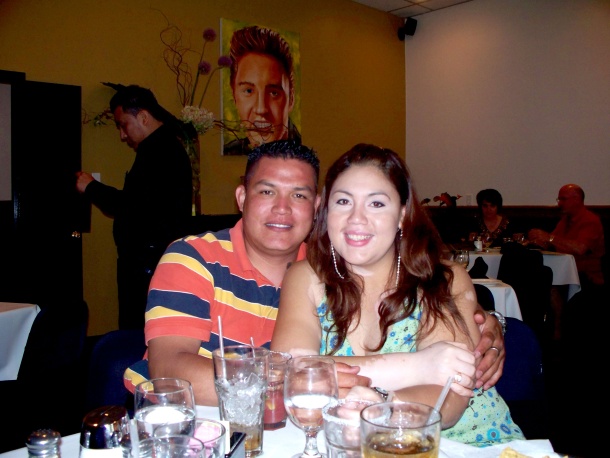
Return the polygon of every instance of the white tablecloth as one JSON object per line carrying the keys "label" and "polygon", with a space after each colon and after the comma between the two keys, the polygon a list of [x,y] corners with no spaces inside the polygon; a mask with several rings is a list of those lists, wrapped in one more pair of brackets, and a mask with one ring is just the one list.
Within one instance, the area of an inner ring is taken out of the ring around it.
{"label": "white tablecloth", "polygon": [[[543,264],[551,268],[553,272],[553,285],[568,285],[568,300],[581,289],[578,273],[574,257],[569,254],[542,251],[543,257]],[[488,266],[487,276],[490,278],[497,278],[499,266],[502,255],[500,252],[481,252],[471,251],[469,255],[469,262],[468,269],[472,268],[476,258],[482,257]]]}
{"label": "white tablecloth", "polygon": [[16,380],[31,327],[36,316],[40,310],[37,305],[30,304],[12,303],[0,302],[0,380]]}
{"label": "white tablecloth", "polygon": [[494,298],[495,306],[495,310],[505,316],[513,317],[522,320],[522,317],[517,296],[513,288],[509,285],[498,280],[484,279],[472,279],[473,283],[481,284],[487,287],[491,292]]}
{"label": "white tablecloth", "polygon": [[[483,448],[474,447],[442,438],[441,443],[441,450],[440,457],[445,458],[497,458],[502,450],[509,445],[516,450],[527,454],[533,458],[541,458],[546,455],[552,458],[560,457],[553,450],[551,443],[547,440],[514,441],[509,444]],[[271,458],[288,457],[303,451],[305,443],[305,434],[288,420],[286,427],[275,431],[265,431],[263,435],[263,456]],[[79,433],[62,438],[61,449],[61,457],[66,458],[77,458],[79,454]],[[198,406],[197,411],[199,417],[214,419],[219,419],[218,408]],[[0,458],[27,458],[27,449],[23,448],[0,454]],[[324,435],[323,430],[318,436],[319,451],[326,452]]]}

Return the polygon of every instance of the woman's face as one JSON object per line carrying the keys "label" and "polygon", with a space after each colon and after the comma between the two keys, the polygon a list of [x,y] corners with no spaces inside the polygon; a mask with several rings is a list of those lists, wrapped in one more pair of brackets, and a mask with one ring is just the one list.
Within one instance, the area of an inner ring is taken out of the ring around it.
{"label": "woman's face", "polygon": [[497,205],[495,205],[487,201],[483,200],[482,203],[481,207],[482,213],[485,219],[489,219],[493,218],[498,215],[497,214]]}
{"label": "woman's face", "polygon": [[355,272],[365,276],[378,272],[378,268],[387,268],[393,263],[395,238],[406,208],[401,206],[399,194],[393,185],[379,169],[372,165],[354,165],[340,175],[330,190],[328,206],[328,233],[336,252],[347,261]]}

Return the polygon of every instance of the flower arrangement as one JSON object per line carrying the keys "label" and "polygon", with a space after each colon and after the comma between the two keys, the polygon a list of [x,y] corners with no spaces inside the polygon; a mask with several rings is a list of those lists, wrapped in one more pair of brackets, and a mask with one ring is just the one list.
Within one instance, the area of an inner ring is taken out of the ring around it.
{"label": "flower arrangement", "polygon": [[[452,196],[447,192],[443,192],[443,193],[433,198],[433,202],[438,202],[440,206],[455,207],[457,204],[457,200],[463,196],[460,195]],[[421,201],[421,205],[427,205],[431,200],[430,198],[426,198]]]}
{"label": "flower arrangement", "polygon": [[[204,59],[205,51],[207,44],[215,41],[217,36],[216,31],[212,28],[206,28],[203,32],[203,45],[200,54],[183,44],[182,33],[180,29],[168,21],[167,27],[160,32],[161,41],[166,47],[163,53],[165,63],[175,76],[178,94],[182,107],[180,118],[183,122],[192,125],[197,134],[203,135],[216,124],[220,124],[220,121],[216,121],[212,112],[202,106],[206,94],[213,75],[219,70],[230,66],[232,62],[229,56],[220,56],[215,67],[208,61]],[[188,61],[188,55],[195,52],[198,61],[194,77]],[[206,75],[207,80],[199,97],[198,94],[199,84]]]}

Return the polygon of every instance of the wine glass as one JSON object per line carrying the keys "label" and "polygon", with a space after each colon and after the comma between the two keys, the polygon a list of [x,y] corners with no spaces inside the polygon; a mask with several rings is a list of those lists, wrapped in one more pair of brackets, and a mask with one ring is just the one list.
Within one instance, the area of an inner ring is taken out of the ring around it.
{"label": "wine glass", "polygon": [[319,452],[317,445],[317,435],[323,426],[323,409],[330,401],[338,399],[338,384],[335,364],[332,358],[325,356],[310,355],[306,356],[294,357],[288,363],[286,367],[284,389],[284,401],[290,420],[306,434],[306,444],[303,453],[294,454],[292,458],[320,458],[326,456]]}
{"label": "wine glass", "polygon": [[467,250],[456,250],[454,253],[453,258],[454,262],[455,262],[461,265],[466,269],[468,267],[469,261],[469,251]]}
{"label": "wine glass", "polygon": [[174,378],[158,378],[142,382],[136,386],[134,396],[134,411],[139,439],[170,435],[186,435],[193,436],[196,424],[196,408],[194,395],[191,383],[185,380]]}
{"label": "wine glass", "polygon": [[493,237],[488,233],[483,233],[482,236],[482,240],[484,251],[488,252],[489,250],[489,248],[493,242]]}

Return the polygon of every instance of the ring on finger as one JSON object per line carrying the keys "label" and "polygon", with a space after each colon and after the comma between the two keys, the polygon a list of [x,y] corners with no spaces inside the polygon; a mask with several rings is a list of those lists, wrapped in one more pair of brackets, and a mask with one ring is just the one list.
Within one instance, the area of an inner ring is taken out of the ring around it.
{"label": "ring on finger", "polygon": [[462,380],[462,376],[461,372],[458,372],[454,377],[454,382],[456,383],[460,383]]}
{"label": "ring on finger", "polygon": [[492,346],[491,345],[490,350],[496,350],[498,353],[499,355],[501,351],[500,350],[500,349],[494,346]]}

